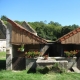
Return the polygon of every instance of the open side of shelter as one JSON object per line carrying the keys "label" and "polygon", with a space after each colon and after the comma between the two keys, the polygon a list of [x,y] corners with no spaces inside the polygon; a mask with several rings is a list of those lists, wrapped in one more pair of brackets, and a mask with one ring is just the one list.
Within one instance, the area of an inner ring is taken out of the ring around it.
{"label": "open side of shelter", "polygon": [[80,33],[80,27],[68,33],[57,40],[56,41],[58,45],[59,43],[62,47],[61,48],[62,52],[61,53],[63,57],[65,56],[64,51],[75,51],[73,50],[78,51],[79,51],[79,52],[76,52],[78,53],[74,55],[78,58],[76,60],[78,69],[80,69]]}

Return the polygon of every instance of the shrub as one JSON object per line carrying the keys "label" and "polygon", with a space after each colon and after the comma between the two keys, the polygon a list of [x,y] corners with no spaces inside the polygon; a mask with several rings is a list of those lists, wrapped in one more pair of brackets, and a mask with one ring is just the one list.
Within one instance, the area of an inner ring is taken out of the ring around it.
{"label": "shrub", "polygon": [[38,73],[46,74],[47,73],[63,73],[67,71],[61,67],[60,68],[58,63],[54,63],[53,65],[46,66],[42,68],[37,68],[36,71]]}
{"label": "shrub", "polygon": [[72,51],[64,51],[64,54],[68,57],[72,57],[76,55],[78,52],[79,54],[79,50],[72,50],[74,51],[70,50]]}
{"label": "shrub", "polygon": [[40,54],[40,52],[36,51],[31,51],[24,53],[27,55],[24,55],[28,58],[35,58],[39,56]]}

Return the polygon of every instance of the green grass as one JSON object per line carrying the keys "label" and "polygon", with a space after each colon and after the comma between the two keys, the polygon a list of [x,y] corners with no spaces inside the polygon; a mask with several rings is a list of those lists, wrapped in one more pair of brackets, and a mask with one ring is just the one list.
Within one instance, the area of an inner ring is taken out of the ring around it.
{"label": "green grass", "polygon": [[31,73],[28,74],[26,70],[22,71],[16,71],[18,72],[11,71],[7,71],[3,70],[1,71],[0,72],[0,80],[80,80],[80,74],[78,73],[63,73],[61,74],[57,73],[45,74],[33,73],[35,74]]}
{"label": "green grass", "polygon": [[0,71],[2,69],[6,69],[6,52],[0,52]]}
{"label": "green grass", "polygon": [[5,60],[6,58],[6,52],[0,52],[0,60]]}

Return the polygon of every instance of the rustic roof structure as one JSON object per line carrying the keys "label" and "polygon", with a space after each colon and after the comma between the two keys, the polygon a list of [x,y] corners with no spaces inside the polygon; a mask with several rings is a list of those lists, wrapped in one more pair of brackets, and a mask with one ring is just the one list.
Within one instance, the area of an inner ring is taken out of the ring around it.
{"label": "rustic roof structure", "polygon": [[[12,25],[13,28],[12,29],[14,30],[12,31],[12,40],[11,41],[12,44],[20,44],[20,43],[24,43],[24,44],[44,44],[48,42],[42,38],[40,38],[40,37],[35,35],[17,23],[8,18],[7,18],[7,20]],[[21,38],[22,40],[20,41]],[[19,33],[21,33],[19,34]],[[18,37],[18,38],[17,37]],[[17,38],[17,39],[16,38]]]}
{"label": "rustic roof structure", "polygon": [[80,28],[78,28],[68,33],[57,40],[57,42],[59,42],[63,44],[80,44]]}
{"label": "rustic roof structure", "polygon": [[29,31],[33,33],[37,33],[28,23],[24,21],[22,24],[23,28],[24,27]]}

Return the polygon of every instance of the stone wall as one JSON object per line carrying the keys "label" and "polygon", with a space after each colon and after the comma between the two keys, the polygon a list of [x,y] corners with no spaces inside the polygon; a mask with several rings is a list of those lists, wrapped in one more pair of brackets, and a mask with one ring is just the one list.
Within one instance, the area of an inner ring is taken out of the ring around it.
{"label": "stone wall", "polygon": [[58,66],[55,66],[61,68],[62,70],[62,68],[66,70],[67,72],[68,68],[68,61],[67,60],[59,61],[58,61],[51,57],[49,57],[48,60],[44,60],[43,58],[38,58],[37,62],[36,60],[37,68],[43,68],[47,66],[54,66],[54,64],[58,64]]}
{"label": "stone wall", "polygon": [[11,43],[10,45],[11,38],[11,34],[12,28],[11,24],[8,23],[7,25],[6,34],[6,69],[8,70],[12,70],[12,47],[13,47]]}
{"label": "stone wall", "polygon": [[36,60],[38,59],[30,59],[26,58],[26,70],[35,69],[36,69]]}
{"label": "stone wall", "polygon": [[80,57],[78,57],[77,62],[77,66],[80,71]]}
{"label": "stone wall", "polygon": [[0,51],[2,52],[6,52],[6,39],[0,39]]}

